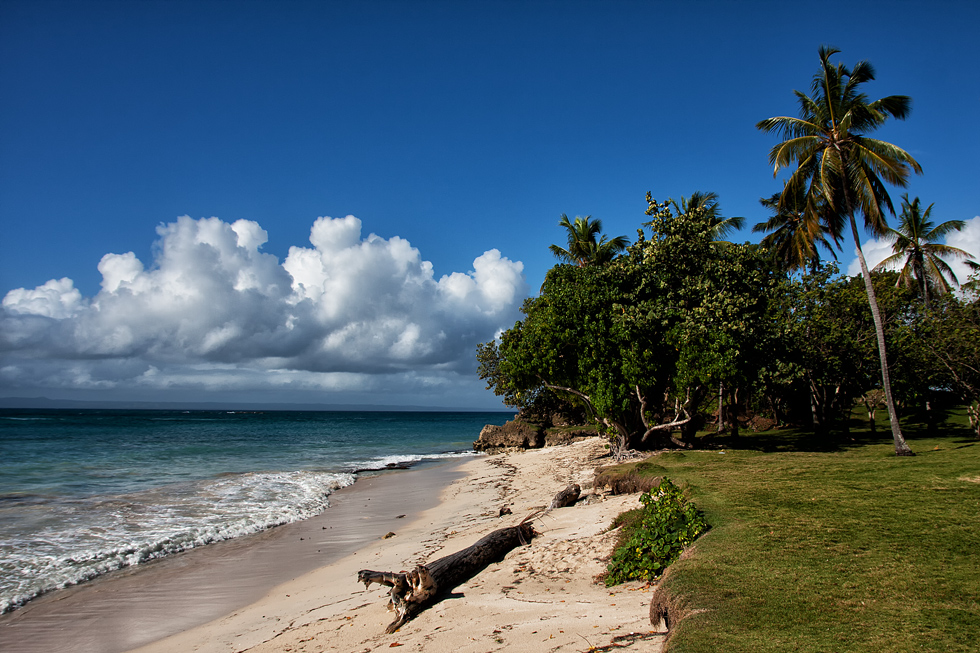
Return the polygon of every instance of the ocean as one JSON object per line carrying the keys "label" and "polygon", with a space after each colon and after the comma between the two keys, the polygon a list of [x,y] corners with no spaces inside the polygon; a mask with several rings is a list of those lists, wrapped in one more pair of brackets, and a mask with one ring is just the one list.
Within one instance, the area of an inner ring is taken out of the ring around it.
{"label": "ocean", "polygon": [[187,549],[248,534],[316,515],[329,508],[329,494],[355,481],[358,475],[395,466],[421,464],[474,455],[472,444],[485,424],[502,424],[514,415],[506,412],[266,412],[107,410],[7,410],[0,410],[0,613],[7,612],[43,593]]}

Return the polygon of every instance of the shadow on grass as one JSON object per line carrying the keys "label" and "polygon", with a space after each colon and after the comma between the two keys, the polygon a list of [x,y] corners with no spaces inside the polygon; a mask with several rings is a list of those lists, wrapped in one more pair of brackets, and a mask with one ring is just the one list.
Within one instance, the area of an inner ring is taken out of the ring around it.
{"label": "shadow on grass", "polygon": [[841,452],[852,448],[891,441],[891,436],[880,431],[872,434],[868,429],[845,432],[836,431],[828,434],[818,434],[811,430],[795,427],[785,427],[762,432],[742,431],[738,437],[726,436],[715,437],[710,433],[698,438],[698,448],[711,449],[725,449],[755,451],[766,453],[785,452],[795,452],[824,453]]}
{"label": "shadow on grass", "polygon": [[[738,437],[717,436],[712,432],[703,432],[698,434],[696,447],[703,449],[725,449],[755,451],[766,453],[784,452],[832,453],[846,451],[870,445],[886,445],[894,443],[886,415],[883,424],[880,418],[873,432],[870,427],[868,419],[854,414],[847,424],[847,429],[839,428],[826,434],[819,434],[810,429],[798,427],[785,427],[762,432],[742,431]],[[966,425],[965,412],[954,410],[944,415],[942,421],[931,427],[919,416],[914,416],[902,421],[902,432],[913,451],[917,453],[915,443],[925,440],[946,442],[950,445],[970,446],[980,443],[973,430]]]}

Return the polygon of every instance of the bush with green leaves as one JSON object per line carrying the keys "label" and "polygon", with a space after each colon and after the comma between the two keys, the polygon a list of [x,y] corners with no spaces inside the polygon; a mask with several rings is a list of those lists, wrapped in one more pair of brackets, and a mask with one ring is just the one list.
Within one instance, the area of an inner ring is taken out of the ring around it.
{"label": "bush with green leaves", "polygon": [[608,566],[605,584],[609,586],[632,580],[651,580],[661,576],[668,566],[678,558],[684,549],[709,528],[704,516],[693,503],[685,500],[680,490],[668,479],[664,477],[659,486],[642,494],[639,501],[644,505],[638,511],[639,515],[624,526],[624,532]]}

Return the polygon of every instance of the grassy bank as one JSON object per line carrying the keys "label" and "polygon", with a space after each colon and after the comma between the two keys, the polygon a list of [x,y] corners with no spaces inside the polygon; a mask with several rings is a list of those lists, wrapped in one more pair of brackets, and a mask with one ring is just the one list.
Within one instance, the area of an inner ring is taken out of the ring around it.
{"label": "grassy bank", "polygon": [[664,474],[683,487],[705,513],[713,529],[695,543],[693,554],[673,565],[661,587],[696,611],[678,624],[668,646],[671,652],[760,651],[977,651],[980,618],[980,445],[965,427],[942,427],[935,438],[912,426],[906,432],[917,457],[897,458],[886,429],[877,436],[855,429],[844,443],[817,443],[794,431],[748,434],[718,450],[664,454],[646,464],[645,474]]}

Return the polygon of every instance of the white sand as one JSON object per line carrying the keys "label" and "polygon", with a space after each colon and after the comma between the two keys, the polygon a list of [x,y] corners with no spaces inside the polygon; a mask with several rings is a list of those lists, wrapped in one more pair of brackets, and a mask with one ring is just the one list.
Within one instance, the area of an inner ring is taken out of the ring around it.
{"label": "white sand", "polygon": [[[617,514],[638,505],[637,495],[598,498],[550,512],[534,521],[541,535],[455,589],[452,596],[430,607],[391,636],[383,632],[394,616],[386,610],[387,589],[373,584],[367,591],[356,579],[358,570],[401,571],[464,548],[492,530],[516,523],[535,510],[547,506],[556,493],[574,481],[590,496],[594,467],[609,462],[602,440],[594,438],[567,446],[478,458],[463,465],[466,477],[447,488],[440,504],[410,523],[402,524],[394,537],[379,540],[354,554],[278,587],[261,600],[230,615],[139,649],[140,653],[179,652],[282,652],[286,651],[358,653],[393,648],[431,653],[485,653],[489,651],[582,652],[618,644],[615,650],[660,651],[663,638],[647,620],[651,587],[636,582],[609,589],[595,581],[612,549],[614,534],[603,532]],[[498,518],[499,508],[509,506],[514,514]]]}

